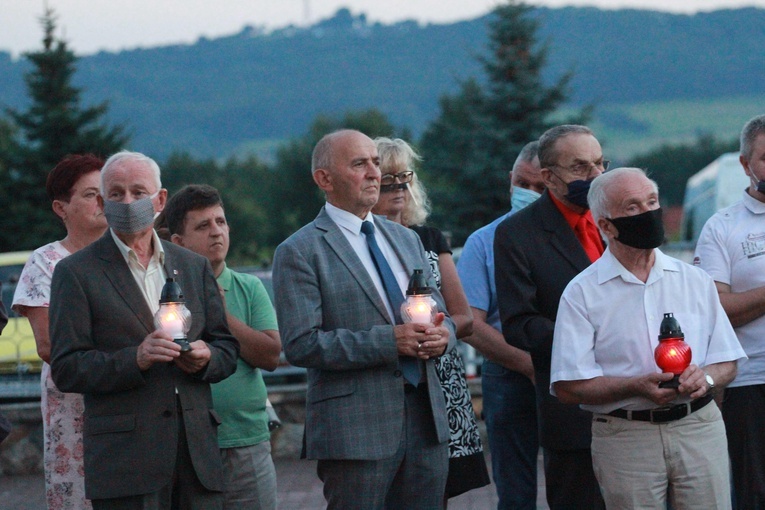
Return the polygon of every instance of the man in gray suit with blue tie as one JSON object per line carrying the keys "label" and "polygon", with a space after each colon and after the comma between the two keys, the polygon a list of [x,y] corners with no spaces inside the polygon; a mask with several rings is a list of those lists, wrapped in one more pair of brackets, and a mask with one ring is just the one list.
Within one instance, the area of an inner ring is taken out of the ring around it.
{"label": "man in gray suit with blue tie", "polygon": [[358,131],[344,130],[325,135],[314,149],[312,164],[313,181],[325,192],[327,202],[315,220],[298,231],[277,248],[273,267],[276,309],[285,353],[291,364],[308,368],[307,408],[304,457],[318,460],[317,468],[329,509],[441,509],[448,466],[448,427],[444,400],[432,359],[455,347],[454,323],[444,315],[445,303],[433,284],[433,296],[440,310],[433,324],[402,324],[398,310],[412,270],[430,268],[421,243],[415,232],[370,213],[379,196],[380,179],[379,158],[373,140]]}

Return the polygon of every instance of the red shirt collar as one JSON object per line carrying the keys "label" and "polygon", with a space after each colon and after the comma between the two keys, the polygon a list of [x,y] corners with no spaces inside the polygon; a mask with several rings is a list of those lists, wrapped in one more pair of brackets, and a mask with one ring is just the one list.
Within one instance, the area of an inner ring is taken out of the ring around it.
{"label": "red shirt collar", "polygon": [[584,217],[586,222],[596,228],[597,228],[589,208],[585,213],[581,214],[572,210],[548,191],[548,193],[554,204],[564,217],[566,221],[573,230],[578,222],[579,222],[580,218]]}

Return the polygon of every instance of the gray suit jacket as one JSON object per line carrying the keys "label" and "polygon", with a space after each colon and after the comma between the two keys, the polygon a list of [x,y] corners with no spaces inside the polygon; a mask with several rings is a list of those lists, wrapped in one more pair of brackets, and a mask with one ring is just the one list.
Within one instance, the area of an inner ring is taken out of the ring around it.
{"label": "gray suit jacket", "polygon": [[222,380],[235,371],[239,348],[227,325],[223,305],[209,261],[187,250],[163,241],[166,271],[170,275],[177,269],[177,279],[192,315],[192,325],[188,335],[189,340],[203,339],[209,344],[212,355],[209,365],[198,374],[186,374],[171,363],[158,363],[143,372],[136,363],[137,346],[155,329],[151,312],[122,255],[108,232],[101,239],[59,262],[53,275],[50,312],[50,335],[52,347],[52,377],[61,391],[83,393],[85,405],[84,443],[86,496],[91,499],[114,498],[153,492],[170,482],[175,463],[178,440],[177,399],[180,399],[192,462],[202,485],[211,490],[223,490],[222,469],[217,441],[218,419],[214,412],[209,384]]}
{"label": "gray suit jacket", "polygon": [[[277,248],[273,268],[276,309],[286,356],[290,363],[308,368],[307,410],[304,454],[310,459],[355,459],[376,460],[392,456],[398,448],[404,426],[404,381],[401,374],[392,323],[382,299],[367,271],[340,229],[323,208],[315,220],[294,234]],[[409,274],[416,268],[427,269],[429,264],[418,236],[411,230],[380,217],[375,217],[378,232],[386,237]],[[437,437],[443,443],[449,436],[444,399],[433,361],[426,362],[428,388]],[[456,344],[453,322],[447,317],[444,323],[451,331],[449,350]],[[446,309],[439,292],[435,289],[433,296],[442,312]]]}

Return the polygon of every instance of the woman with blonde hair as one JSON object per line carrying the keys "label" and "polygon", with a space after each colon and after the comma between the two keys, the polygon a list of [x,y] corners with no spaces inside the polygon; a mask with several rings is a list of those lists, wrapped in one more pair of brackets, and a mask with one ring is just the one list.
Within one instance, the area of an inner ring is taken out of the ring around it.
{"label": "woman with blonde hair", "polygon": [[[382,175],[379,200],[373,209],[373,213],[382,215],[415,231],[420,237],[429,260],[434,278],[444,298],[448,312],[455,324],[457,338],[468,336],[472,333],[472,314],[457,273],[449,243],[439,229],[424,224],[430,212],[430,204],[423,186],[414,169],[414,163],[422,158],[403,140],[380,137],[374,140],[377,147]],[[449,452],[449,471],[444,498],[445,508],[447,499],[490,483],[471,399],[466,380],[464,364],[458,350],[454,349],[434,361],[445,398],[450,429]]]}

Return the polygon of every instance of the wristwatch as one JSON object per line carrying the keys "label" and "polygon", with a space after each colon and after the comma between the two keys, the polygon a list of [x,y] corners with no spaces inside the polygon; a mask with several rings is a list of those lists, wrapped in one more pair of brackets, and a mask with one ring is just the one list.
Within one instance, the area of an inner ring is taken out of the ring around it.
{"label": "wristwatch", "polygon": [[709,388],[708,391],[710,391],[714,390],[715,386],[715,384],[714,380],[710,374],[705,371],[704,371],[706,383],[707,383]]}

